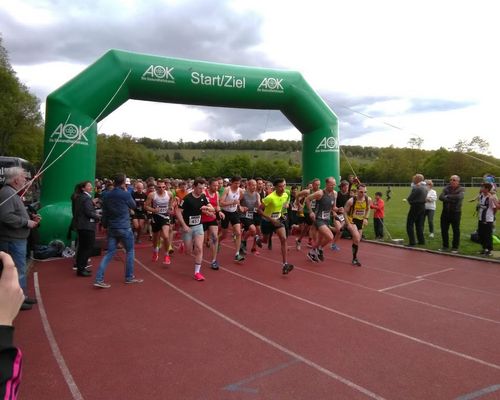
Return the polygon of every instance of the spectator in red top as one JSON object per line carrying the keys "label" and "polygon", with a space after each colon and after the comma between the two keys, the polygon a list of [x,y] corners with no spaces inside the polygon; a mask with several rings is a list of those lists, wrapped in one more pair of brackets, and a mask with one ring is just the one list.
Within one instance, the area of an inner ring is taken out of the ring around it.
{"label": "spectator in red top", "polygon": [[375,199],[369,207],[375,210],[373,216],[374,222],[375,240],[383,240],[383,236],[384,218],[385,213],[384,209],[385,205],[384,201],[382,198],[382,192],[375,192]]}

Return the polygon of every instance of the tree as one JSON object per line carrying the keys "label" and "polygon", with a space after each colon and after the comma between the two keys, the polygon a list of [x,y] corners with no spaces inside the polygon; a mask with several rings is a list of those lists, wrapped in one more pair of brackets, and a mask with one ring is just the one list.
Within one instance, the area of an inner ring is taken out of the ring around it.
{"label": "tree", "polygon": [[[8,54],[2,43],[2,38],[0,35],[0,144],[0,155],[5,155],[9,154],[19,156],[26,158],[26,154],[13,153],[13,145],[20,142],[20,136],[27,133],[42,129],[42,118],[39,109],[39,100],[29,92],[28,88],[20,82],[11,66],[8,58]],[[28,156],[31,161],[34,158],[32,154]],[[41,148],[41,146],[35,146],[35,148]]]}
{"label": "tree", "polygon": [[475,136],[469,141],[462,139],[454,145],[453,149],[458,152],[464,153],[469,152],[485,153],[489,153],[489,142],[479,136]]}
{"label": "tree", "polygon": [[424,139],[418,136],[416,136],[409,139],[408,144],[412,149],[421,149]]}

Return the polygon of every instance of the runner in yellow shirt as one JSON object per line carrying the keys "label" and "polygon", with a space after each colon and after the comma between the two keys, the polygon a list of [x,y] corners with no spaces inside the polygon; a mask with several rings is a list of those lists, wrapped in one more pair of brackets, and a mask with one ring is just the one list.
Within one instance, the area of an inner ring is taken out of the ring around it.
{"label": "runner in yellow shirt", "polygon": [[270,194],[262,199],[258,212],[262,217],[261,228],[264,238],[264,243],[266,243],[271,233],[275,232],[278,236],[280,240],[283,265],[282,270],[283,274],[288,274],[295,267],[287,262],[287,254],[286,231],[282,214],[283,208],[286,208],[289,200],[289,195],[285,192],[286,184],[284,179],[281,178],[274,181],[274,186],[275,190]]}

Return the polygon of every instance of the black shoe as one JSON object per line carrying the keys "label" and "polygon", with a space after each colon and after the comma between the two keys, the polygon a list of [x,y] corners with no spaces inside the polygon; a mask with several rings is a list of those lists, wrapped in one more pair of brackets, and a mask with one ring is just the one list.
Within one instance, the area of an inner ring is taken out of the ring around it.
{"label": "black shoe", "polygon": [[92,273],[86,270],[80,271],[81,270],[77,271],[77,276],[84,277],[88,277],[92,276]]}
{"label": "black shoe", "polygon": [[35,304],[37,304],[37,299],[35,298],[26,297],[24,301],[24,303],[32,305]]}
{"label": "black shoe", "polygon": [[361,264],[357,258],[354,258],[352,261],[352,265],[356,266],[357,267],[361,267]]}
{"label": "black shoe", "polygon": [[324,256],[323,251],[322,249],[318,249],[317,254],[317,256],[320,261],[324,261]]}
{"label": "black shoe", "polygon": [[23,302],[20,308],[20,310],[31,310],[32,308],[32,304],[24,303]]}
{"label": "black shoe", "polygon": [[308,259],[312,261],[313,262],[314,262],[318,263],[319,261],[319,260],[316,254],[315,254],[311,249],[307,254]]}
{"label": "black shoe", "polygon": [[293,270],[294,266],[291,264],[286,263],[283,265],[282,272],[283,274],[287,274]]}

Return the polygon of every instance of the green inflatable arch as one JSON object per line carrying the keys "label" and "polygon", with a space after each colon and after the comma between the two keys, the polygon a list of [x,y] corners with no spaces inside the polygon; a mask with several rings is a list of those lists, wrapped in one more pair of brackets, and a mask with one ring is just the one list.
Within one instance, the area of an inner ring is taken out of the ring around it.
{"label": "green inflatable arch", "polygon": [[303,146],[303,182],[307,182],[316,177],[323,179],[329,176],[339,177],[338,118],[298,72],[256,68],[161,57],[116,50],[110,50],[93,64],[47,97],[44,147],[45,151],[45,166],[50,166],[42,176],[41,213],[43,220],[40,231],[42,241],[47,242],[55,238],[65,238],[71,217],[70,196],[76,183],[85,180],[95,180],[97,123],[130,99],[197,105],[239,108],[280,110],[302,134]]}

